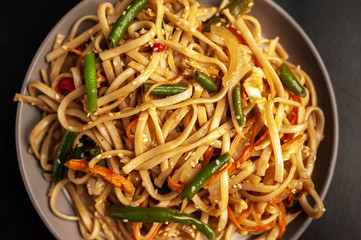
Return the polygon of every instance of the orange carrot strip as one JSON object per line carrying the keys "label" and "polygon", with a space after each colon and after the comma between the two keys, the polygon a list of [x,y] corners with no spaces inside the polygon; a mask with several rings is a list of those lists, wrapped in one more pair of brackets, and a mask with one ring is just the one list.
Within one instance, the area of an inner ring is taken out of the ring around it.
{"label": "orange carrot strip", "polygon": [[281,149],[283,150],[285,149],[298,140],[304,136],[301,134],[299,134],[299,135],[287,142],[281,145]]}
{"label": "orange carrot strip", "polygon": [[220,175],[224,172],[228,170],[232,165],[233,164],[232,161],[228,161],[227,165],[219,171],[217,172],[213,175],[211,177],[204,185],[203,187],[211,183]]}
{"label": "orange carrot strip", "polygon": [[212,156],[215,149],[214,147],[210,146],[209,146],[203,155],[203,163],[205,166],[208,165],[209,162]]}
{"label": "orange carrot strip", "polygon": [[[257,126],[256,122],[255,122],[253,126],[252,127],[252,132],[251,136],[250,145],[247,146],[244,151],[240,158],[232,164],[232,166],[228,168],[228,173],[230,173],[235,169],[236,169],[238,164],[242,164],[245,161],[251,157],[254,151],[254,144],[256,133]],[[257,114],[255,119],[257,122],[258,118],[259,120],[260,114]]]}
{"label": "orange carrot strip", "polygon": [[268,137],[269,133],[269,129],[267,129],[265,133],[255,142],[254,146],[258,146],[259,145]]}
{"label": "orange carrot strip", "polygon": [[184,189],[186,185],[184,184],[174,182],[172,178],[169,175],[167,180],[168,184],[168,185],[179,192],[180,192]]}
{"label": "orange carrot strip", "polygon": [[133,235],[135,240],[142,240],[140,237],[140,222],[135,222],[134,224],[133,231]]}
{"label": "orange carrot strip", "polygon": [[[139,222],[135,222],[134,225],[133,231],[133,235],[135,239],[136,240],[142,240],[142,238],[140,238],[140,228],[141,223]],[[156,235],[160,228],[163,224],[164,223],[158,223],[158,224],[153,232],[150,237],[145,240],[152,240]],[[145,207],[146,205],[146,200],[144,200],[140,205],[141,207]]]}
{"label": "orange carrot strip", "polygon": [[68,51],[72,52],[80,56],[82,56],[82,51],[72,48],[67,48],[67,52]]}
{"label": "orange carrot strip", "polygon": [[139,118],[135,119],[129,123],[126,130],[126,134],[129,140],[134,144],[135,142],[135,138],[131,136],[131,129],[137,124],[139,119],[137,119]]}
{"label": "orange carrot strip", "polygon": [[107,181],[114,186],[120,188],[124,191],[134,196],[135,188],[131,182],[121,175],[120,175],[105,167],[99,165],[95,165],[93,168],[89,168],[88,163],[87,161],[79,159],[72,159],[68,161],[64,164],[64,165],[69,168],[87,173],[99,178],[101,178]]}
{"label": "orange carrot strip", "polygon": [[278,239],[282,237],[286,229],[286,222],[287,224],[286,217],[286,212],[284,204],[281,203],[280,206],[280,213],[278,217],[278,223],[280,231],[278,237],[277,237]]}
{"label": "orange carrot strip", "polygon": [[228,205],[227,207],[228,215],[233,224],[239,229],[243,231],[265,231],[270,229],[274,227],[276,222],[277,221],[274,221],[266,225],[254,227],[245,227],[241,226],[235,217],[233,212],[231,208]]}
{"label": "orange carrot strip", "polygon": [[271,97],[274,98],[276,94],[274,86],[274,83],[272,81],[271,77],[270,77],[268,72],[264,69],[262,68],[263,71],[266,77],[266,79],[269,85],[270,89]]}
{"label": "orange carrot strip", "polygon": [[[242,135],[237,133],[237,134],[232,141],[230,147],[229,152],[231,156],[232,156],[235,149],[239,142],[242,138],[243,137]],[[247,127],[246,127],[242,129],[242,133],[243,135],[251,129],[254,124],[255,124],[258,119],[260,115],[261,114],[257,114],[257,115],[250,119],[247,123]]]}

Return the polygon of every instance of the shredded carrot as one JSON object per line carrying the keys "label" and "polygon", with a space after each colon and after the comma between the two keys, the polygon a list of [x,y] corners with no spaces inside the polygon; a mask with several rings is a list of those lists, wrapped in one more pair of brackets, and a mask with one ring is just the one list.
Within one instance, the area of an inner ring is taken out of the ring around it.
{"label": "shredded carrot", "polygon": [[154,238],[162,225],[164,224],[162,223],[158,223],[157,227],[156,228],[153,232],[152,235],[146,240],[150,240]]}
{"label": "shredded carrot", "polygon": [[212,157],[213,153],[215,149],[215,148],[211,146],[209,146],[203,155],[203,162],[204,166],[208,165],[209,162]]}
{"label": "shredded carrot", "polygon": [[134,225],[133,231],[133,235],[135,239],[136,240],[141,240],[140,235],[140,225],[141,223],[139,222],[135,222]]}
{"label": "shredded carrot", "polygon": [[188,201],[183,201],[181,207],[180,211],[183,212],[183,211],[187,205],[188,203]]}
{"label": "shredded carrot", "polygon": [[203,187],[211,183],[220,175],[229,169],[232,165],[233,164],[231,160],[230,159],[226,166],[219,171],[217,172],[212,176],[211,177],[203,186]]}
{"label": "shredded carrot", "polygon": [[266,79],[269,85],[270,89],[271,97],[274,98],[276,94],[273,81],[272,81],[271,77],[270,77],[268,72],[263,68],[262,69],[266,77]]}
{"label": "shredded carrot", "polygon": [[257,213],[254,208],[254,206],[255,205],[251,204],[250,209],[250,211],[254,219],[258,226],[264,226],[264,225]]}
{"label": "shredded carrot", "polygon": [[202,22],[197,28],[198,31],[201,32],[202,32],[203,24]]}
{"label": "shredded carrot", "polygon": [[104,74],[104,70],[105,69],[99,68],[96,73],[97,74],[97,78],[99,78],[104,80],[107,78],[102,74]]}
{"label": "shredded carrot", "polygon": [[284,200],[284,202],[285,206],[289,208],[292,207],[294,200],[294,193],[291,191],[289,194],[289,196],[287,200]]}
{"label": "shredded carrot", "polygon": [[167,180],[168,184],[168,185],[179,192],[180,192],[184,189],[186,185],[184,184],[174,182],[172,178],[169,175]]}
{"label": "shredded carrot", "polygon": [[269,129],[267,129],[265,133],[255,142],[254,146],[258,146],[259,145],[268,137],[269,133]]}
{"label": "shredded carrot", "polygon": [[[135,222],[134,224],[133,231],[133,235],[136,240],[142,240],[144,239],[140,238],[140,233],[141,223],[139,222]],[[150,240],[154,238],[157,233],[162,225],[164,224],[162,223],[158,223],[158,224],[153,232],[150,237],[145,240]],[[140,205],[141,207],[145,207],[146,205],[146,200],[144,200]]]}
{"label": "shredded carrot", "polygon": [[241,164],[245,161],[251,157],[254,151],[254,144],[256,133],[257,126],[256,122],[257,122],[260,116],[260,113],[255,116],[255,121],[252,127],[252,131],[251,136],[250,143],[244,150],[244,151],[239,159],[234,162],[231,167],[228,168],[228,173],[230,173],[235,169],[237,168],[237,165]]}
{"label": "shredded carrot", "polygon": [[244,104],[246,102],[247,98],[246,92],[244,87],[242,87],[242,104]]}
{"label": "shredded carrot", "polygon": [[292,144],[304,136],[301,134],[299,134],[299,135],[287,142],[282,144],[281,147],[282,150],[284,150]]}
{"label": "shredded carrot", "polygon": [[134,196],[135,188],[131,182],[121,175],[114,172],[108,168],[99,165],[95,165],[93,168],[89,168],[88,161],[87,161],[80,159],[72,159],[63,164],[67,167],[75,170],[84,172],[92,175],[99,178],[103,179],[107,181],[114,186],[120,188],[124,191]]}
{"label": "shredded carrot", "polygon": [[260,116],[260,114],[257,114],[247,122],[247,127],[243,128],[242,130],[242,134],[237,134],[232,141],[230,147],[229,152],[231,156],[232,156],[235,149],[239,142],[242,138],[245,133],[248,132],[257,121]]}
{"label": "shredded carrot", "polygon": [[[233,224],[239,229],[243,231],[265,231],[270,229],[274,227],[276,223],[276,221],[273,221],[266,225],[253,227],[244,227],[240,225],[238,219],[236,219],[232,210],[230,207],[231,206],[227,206],[228,215]],[[249,213],[248,214],[249,216]]]}
{"label": "shredded carrot", "polygon": [[67,48],[67,52],[68,51],[72,52],[80,56],[82,56],[83,53],[81,53],[83,52],[77,49],[71,48]]}
{"label": "shredded carrot", "polygon": [[129,140],[134,144],[135,143],[135,139],[132,135],[131,137],[131,129],[136,126],[136,123],[137,125],[139,119],[137,119],[139,118],[135,119],[129,123],[126,130],[126,134]]}
{"label": "shredded carrot", "polygon": [[183,72],[179,74],[173,79],[174,80],[159,82],[155,83],[149,87],[149,88],[146,92],[144,96],[145,97],[145,101],[148,102],[148,99],[151,92],[157,87],[161,85],[168,84],[176,84],[180,82],[182,79],[183,81],[184,76]]}
{"label": "shredded carrot", "polygon": [[282,237],[286,229],[287,220],[286,217],[286,212],[284,204],[281,203],[279,207],[280,209],[280,213],[278,217],[278,224],[280,231],[278,237],[277,237],[278,239]]}

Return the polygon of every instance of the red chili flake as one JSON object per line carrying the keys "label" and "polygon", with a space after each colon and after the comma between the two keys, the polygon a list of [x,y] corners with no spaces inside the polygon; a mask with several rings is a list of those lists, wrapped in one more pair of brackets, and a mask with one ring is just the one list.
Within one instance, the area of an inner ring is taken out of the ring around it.
{"label": "red chili flake", "polygon": [[61,92],[65,90],[72,91],[75,89],[75,88],[73,80],[73,78],[68,78],[68,77],[66,78],[62,78],[58,83],[56,87],[56,91],[59,93],[63,93]]}
{"label": "red chili flake", "polygon": [[241,44],[246,45],[248,44],[246,42],[242,35],[239,34],[236,29],[232,27],[228,27],[228,30],[232,32],[237,38]]}
{"label": "red chili flake", "polygon": [[165,44],[161,43],[155,43],[152,48],[153,52],[163,52],[165,49]]}

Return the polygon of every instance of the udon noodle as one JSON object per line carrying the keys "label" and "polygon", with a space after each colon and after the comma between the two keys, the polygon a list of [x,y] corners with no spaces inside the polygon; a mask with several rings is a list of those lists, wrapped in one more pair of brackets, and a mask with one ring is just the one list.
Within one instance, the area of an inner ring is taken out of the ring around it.
{"label": "udon noodle", "polygon": [[[31,82],[28,87],[28,94],[16,94],[14,100],[33,104],[42,111],[42,118],[31,131],[29,152],[39,160],[46,180],[50,182],[49,199],[51,209],[58,217],[78,223],[82,237],[89,239],[178,239],[201,239],[204,234],[195,227],[176,222],[146,222],[142,224],[110,218],[107,213],[110,206],[157,207],[176,209],[198,219],[212,228],[218,238],[229,239],[237,232],[244,237],[254,235],[261,239],[275,239],[282,236],[287,225],[303,210],[313,218],[320,218],[325,210],[311,179],[318,147],[323,137],[324,119],[323,112],[317,105],[317,96],[311,79],[301,68],[287,61],[288,55],[277,37],[270,39],[262,37],[261,26],[257,19],[248,14],[235,18],[226,7],[223,13],[227,21],[213,24],[208,31],[202,31],[205,22],[228,3],[223,2],[220,8],[206,7],[192,0],[167,1],[151,0],[136,16],[115,48],[110,48],[106,40],[115,22],[129,7],[131,0],[125,0],[114,5],[108,2],[100,3],[96,15],[81,16],[75,23],[67,36],[58,33],[51,51],[45,56],[50,67],[41,70],[42,80]],[[72,159],[77,149],[83,149],[80,158],[87,161],[85,169],[65,168],[63,180],[53,181],[52,172],[56,154],[66,131],[77,133],[66,160]],[[227,152],[231,158],[192,198],[182,201],[178,195],[211,161]],[[97,84],[97,111],[88,113],[86,109],[88,98],[84,77],[83,57],[91,52],[96,54]],[[306,97],[298,97],[281,82],[277,68],[285,62],[305,89]],[[75,215],[63,214],[56,206],[57,196],[64,188],[69,194],[73,204]],[[102,160],[105,168],[134,187],[133,192],[94,172]],[[183,91],[169,96],[159,96],[150,94],[156,87],[175,84],[183,86]],[[209,91],[193,77],[198,70],[210,77],[218,87],[218,91]],[[236,115],[233,92],[237,86],[241,86],[241,99],[245,124],[239,124],[240,116]],[[144,83],[154,83],[149,91],[144,91]]]}

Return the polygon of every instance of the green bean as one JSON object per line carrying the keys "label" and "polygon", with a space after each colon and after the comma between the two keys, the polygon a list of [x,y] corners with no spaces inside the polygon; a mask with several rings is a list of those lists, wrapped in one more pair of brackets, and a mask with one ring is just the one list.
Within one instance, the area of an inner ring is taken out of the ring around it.
{"label": "green bean", "polygon": [[278,73],[281,80],[284,85],[292,92],[298,96],[303,97],[307,96],[306,95],[306,91],[304,87],[299,83],[297,79],[292,72],[286,63],[282,63],[278,69]]}
{"label": "green bean", "polygon": [[[90,149],[89,152],[92,158],[100,154],[101,153],[101,149],[97,147]],[[108,167],[106,159],[102,159],[98,161],[97,164],[98,165],[105,167]]]}
{"label": "green bean", "polygon": [[198,175],[196,175],[194,179],[187,185],[186,186],[179,195],[179,196],[183,201],[187,201],[192,199],[195,195],[204,185],[209,179],[227,164],[230,158],[230,157],[229,153],[225,153],[209,163],[208,165],[204,167]]}
{"label": "green bean", "polygon": [[89,53],[84,56],[84,74],[85,82],[87,93],[87,112],[90,113],[94,112],[98,109],[97,102],[97,92],[98,94],[97,85],[96,62],[95,57],[95,53]]}
{"label": "green bean", "polygon": [[209,91],[214,92],[218,90],[218,88],[216,84],[210,76],[202,72],[197,70],[196,72],[195,70],[194,76],[195,80],[202,85],[205,89]]}
{"label": "green bean", "polygon": [[62,138],[59,146],[56,152],[55,158],[53,162],[53,167],[52,171],[53,181],[59,181],[63,179],[64,175],[64,164],[66,161],[74,141],[77,135],[77,133],[67,130],[66,130]]}
{"label": "green bean", "polygon": [[202,232],[208,239],[215,240],[215,233],[208,225],[188,214],[186,214],[174,209],[159,207],[130,207],[112,206],[108,211],[108,216],[114,219],[127,221],[132,222],[160,222],[158,223],[174,222],[194,227],[198,230]]}
{"label": "green bean", "polygon": [[[228,3],[225,8],[220,11],[221,12],[225,9],[229,9],[231,15],[236,19],[240,17],[246,13],[250,11],[250,10],[253,5],[253,0],[233,0]],[[223,14],[222,13],[218,13],[208,20],[207,22],[202,29],[202,32],[209,32],[210,30],[210,26],[217,23],[222,23],[220,24],[224,26],[226,25],[228,21],[227,17]]]}
{"label": "green bean", "polygon": [[246,118],[244,114],[242,100],[241,92],[241,88],[240,86],[236,86],[233,91],[233,104],[235,115],[235,117],[240,127],[245,127],[246,125]]}
{"label": "green bean", "polygon": [[[165,84],[163,85],[158,86],[151,91],[150,95],[163,96],[168,96],[178,94],[186,90],[188,86],[176,84]],[[144,83],[143,86],[143,91],[144,93],[148,91],[148,89],[154,84],[152,83]]]}
{"label": "green bean", "polygon": [[114,24],[112,28],[110,33],[107,38],[107,42],[110,48],[115,48],[118,44],[123,35],[135,18],[136,16],[144,7],[147,4],[148,0],[136,0],[131,3],[131,5],[125,11],[117,20]]}

